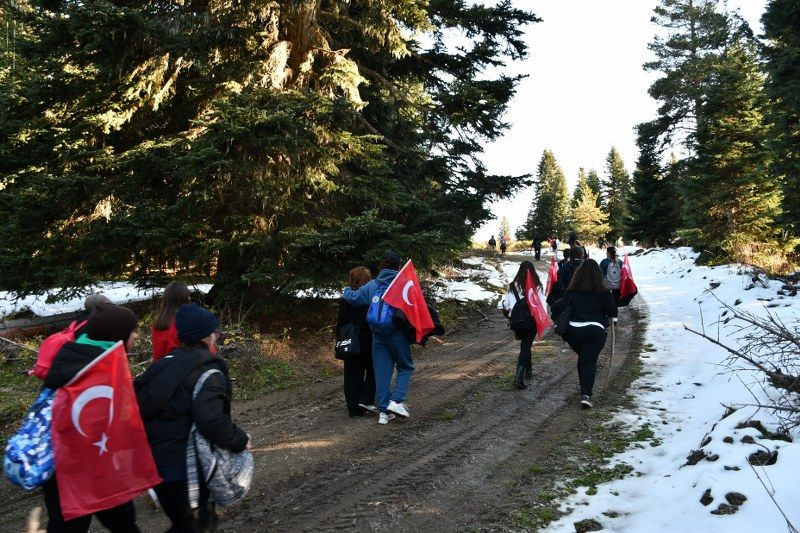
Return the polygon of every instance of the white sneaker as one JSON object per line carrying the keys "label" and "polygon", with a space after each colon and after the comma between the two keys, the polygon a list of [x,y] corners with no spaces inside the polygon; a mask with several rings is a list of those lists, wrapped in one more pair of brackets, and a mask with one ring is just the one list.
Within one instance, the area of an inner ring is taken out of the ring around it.
{"label": "white sneaker", "polygon": [[379,416],[378,423],[382,425],[385,425],[389,423],[389,421],[395,418],[395,414],[385,412],[381,412]]}
{"label": "white sneaker", "polygon": [[410,414],[405,404],[406,403],[397,403],[391,400],[388,405],[387,410],[400,416],[406,418],[410,417]]}
{"label": "white sneaker", "polygon": [[378,413],[379,409],[374,405],[370,404],[369,405],[360,403],[359,402],[358,406],[372,413]]}

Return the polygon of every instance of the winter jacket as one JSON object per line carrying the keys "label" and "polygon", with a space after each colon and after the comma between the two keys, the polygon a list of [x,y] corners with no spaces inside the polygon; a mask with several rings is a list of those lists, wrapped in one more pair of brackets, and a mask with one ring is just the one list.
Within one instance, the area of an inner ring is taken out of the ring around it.
{"label": "winter jacket", "polygon": [[[233,422],[230,416],[231,386],[226,362],[203,348],[180,348],[154,363],[134,381],[140,412],[159,473],[165,481],[176,481],[186,479],[186,452],[188,436],[192,423],[196,424],[199,432],[215,445],[238,453],[245,449],[248,441],[247,434]],[[194,387],[202,373],[213,368],[221,370],[222,374],[216,373],[208,377],[196,400],[192,401]]]}
{"label": "winter jacket", "polygon": [[339,302],[339,309],[336,330],[337,334],[345,324],[353,324],[358,332],[362,358],[372,358],[372,334],[369,326],[366,320],[368,306],[356,306],[350,305],[343,297]]}
{"label": "winter jacket", "polygon": [[[53,360],[50,370],[46,376],[43,384],[45,388],[57,389],[67,384],[80,371],[100,355],[106,351],[107,347],[79,342],[68,342],[63,345]],[[86,340],[86,336],[82,336],[78,340]],[[116,343],[108,343],[109,347]]]}
{"label": "winter jacket", "polygon": [[376,278],[370,281],[355,291],[349,287],[345,288],[343,295],[343,299],[351,305],[356,307],[369,306],[374,295],[380,286],[388,286],[394,279],[397,275],[398,271],[390,269],[383,269]]}
{"label": "winter jacket", "polygon": [[591,293],[572,291],[567,291],[564,297],[555,302],[551,307],[554,318],[558,317],[569,304],[571,307],[570,322],[595,322],[601,324],[606,328],[609,324],[609,317],[618,317],[618,309],[611,292],[607,291],[600,293]]}
{"label": "winter jacket", "polygon": [[156,329],[155,324],[151,330],[152,348],[153,354],[152,358],[154,362],[157,361],[181,345],[176,327],[173,319],[168,329],[164,330]]}

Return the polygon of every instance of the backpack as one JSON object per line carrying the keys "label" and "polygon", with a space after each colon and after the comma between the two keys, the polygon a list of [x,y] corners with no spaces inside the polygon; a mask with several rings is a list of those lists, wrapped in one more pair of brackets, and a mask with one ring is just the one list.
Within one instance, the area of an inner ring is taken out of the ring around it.
{"label": "backpack", "polygon": [[520,298],[515,287],[512,286],[512,290],[517,300],[511,311],[509,323],[511,329],[516,333],[521,334],[526,333],[536,329],[536,322],[531,314],[526,300]]}
{"label": "backpack", "polygon": [[52,365],[54,359],[59,351],[65,344],[76,340],[75,333],[88,322],[84,321],[79,324],[77,321],[73,321],[67,328],[48,337],[41,343],[37,355],[37,359],[34,367],[28,371],[28,375],[34,375],[40,379],[44,380]]}
{"label": "backpack", "polygon": [[606,273],[606,287],[610,290],[616,290],[620,288],[621,272],[621,267],[618,261],[610,261]]}
{"label": "backpack", "polygon": [[[189,434],[186,458],[188,487],[190,508],[195,511],[199,506],[199,496],[200,490],[199,475],[203,475],[204,483],[210,495],[209,499],[222,507],[227,507],[241,500],[249,490],[252,480],[255,460],[249,451],[235,452],[217,447],[208,441],[197,429],[193,422]],[[192,400],[196,399],[206,379],[214,373],[222,373],[218,368],[205,371],[194,386]]]}
{"label": "backpack", "polygon": [[388,335],[397,331],[397,327],[394,321],[394,317],[396,308],[383,301],[382,296],[388,285],[384,285],[379,287],[373,295],[372,300],[368,309],[366,318],[372,332],[381,335]]}
{"label": "backpack", "polygon": [[359,330],[352,322],[347,322],[341,327],[337,333],[337,339],[335,345],[335,359],[346,359],[353,356],[357,356],[361,355],[361,350],[359,334]]}
{"label": "backpack", "polygon": [[38,397],[29,409],[18,432],[10,438],[6,446],[3,465],[6,476],[10,481],[27,491],[31,491],[43,484],[53,476],[55,470],[53,450],[51,440],[52,407],[55,394],[55,389],[43,388]]}

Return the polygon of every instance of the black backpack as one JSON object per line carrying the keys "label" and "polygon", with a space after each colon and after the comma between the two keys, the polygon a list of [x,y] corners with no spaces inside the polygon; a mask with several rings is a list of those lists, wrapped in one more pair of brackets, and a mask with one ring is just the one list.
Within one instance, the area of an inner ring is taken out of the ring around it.
{"label": "black backpack", "polygon": [[524,334],[536,329],[536,324],[534,319],[529,310],[526,300],[520,297],[514,285],[512,285],[512,290],[517,300],[510,313],[510,327],[515,333]]}

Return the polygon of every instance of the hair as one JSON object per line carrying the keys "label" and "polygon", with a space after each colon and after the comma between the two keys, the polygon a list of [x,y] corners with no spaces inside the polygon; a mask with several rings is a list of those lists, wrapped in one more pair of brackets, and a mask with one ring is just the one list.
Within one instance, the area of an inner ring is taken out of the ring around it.
{"label": "hair", "polygon": [[542,284],[532,262],[526,260],[521,263],[517,273],[514,278],[511,284],[509,284],[509,290],[514,290],[514,284],[524,287],[527,280],[527,272],[531,272],[532,278],[536,287],[541,289]]}
{"label": "hair", "polygon": [[609,246],[607,249],[607,253],[611,255],[614,261],[618,260],[617,259],[617,252],[616,247],[612,246]]}
{"label": "hair", "polygon": [[191,294],[187,286],[183,282],[174,281],[167,285],[160,303],[157,317],[155,323],[155,329],[160,330],[164,330],[169,329],[180,306],[191,301]]}
{"label": "hair", "polygon": [[583,252],[582,248],[576,245],[576,246],[572,247],[570,251],[570,258],[573,260],[582,260],[583,258]]}
{"label": "hair", "polygon": [[583,261],[573,275],[569,286],[567,290],[571,291],[589,293],[603,293],[607,291],[602,272],[597,262],[591,258]]}
{"label": "hair", "polygon": [[105,304],[111,304],[112,302],[103,294],[96,293],[90,295],[85,298],[84,303],[84,307],[87,312],[91,312],[100,305]]}
{"label": "hair", "polygon": [[362,266],[358,266],[350,270],[349,275],[349,284],[352,290],[357,290],[371,280],[371,273],[366,267]]}
{"label": "hair", "polygon": [[570,259],[571,249],[572,248],[567,248],[563,251],[564,259],[568,260]]}

